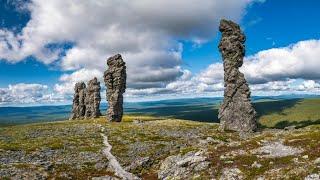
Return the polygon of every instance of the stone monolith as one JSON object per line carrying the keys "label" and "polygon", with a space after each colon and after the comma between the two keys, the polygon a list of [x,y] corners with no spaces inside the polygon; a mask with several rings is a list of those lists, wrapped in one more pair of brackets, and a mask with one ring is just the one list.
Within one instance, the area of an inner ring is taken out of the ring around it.
{"label": "stone monolith", "polygon": [[219,45],[219,49],[222,55],[223,60],[224,72],[224,99],[222,104],[219,110],[220,128],[222,130],[229,130],[243,132],[251,132],[255,130],[257,126],[256,121],[256,113],[251,103],[250,96],[250,90],[243,73],[242,74],[239,70],[243,63],[243,59],[245,55],[245,45],[244,45],[246,38],[244,34],[241,30],[238,24],[231,21],[225,20],[221,20],[220,24],[219,29],[222,34],[222,38]]}
{"label": "stone monolith", "polygon": [[100,103],[101,99],[100,92],[101,89],[100,84],[95,76],[93,79],[89,81],[87,85],[86,91],[85,106],[86,104],[85,118],[96,118],[100,116],[101,115],[100,110]]}
{"label": "stone monolith", "polygon": [[70,119],[80,119],[84,118],[86,110],[85,102],[86,94],[86,86],[84,82],[79,82],[75,84],[74,91],[74,96],[73,101],[72,110],[71,114]]}
{"label": "stone monolith", "polygon": [[118,54],[109,58],[108,57],[107,63],[108,67],[107,71],[105,71],[104,75],[104,79],[107,90],[106,94],[108,103],[108,108],[106,116],[109,122],[110,121],[115,122],[119,122],[122,120],[123,112],[123,93],[125,92],[126,86],[126,68],[125,63],[122,58],[120,54]]}

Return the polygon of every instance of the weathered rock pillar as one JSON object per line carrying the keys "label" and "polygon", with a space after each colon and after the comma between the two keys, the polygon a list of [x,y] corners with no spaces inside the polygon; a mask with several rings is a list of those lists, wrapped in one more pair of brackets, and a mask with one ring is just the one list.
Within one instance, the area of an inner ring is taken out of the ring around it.
{"label": "weathered rock pillar", "polygon": [[244,44],[246,39],[244,34],[241,30],[238,24],[231,21],[225,20],[221,20],[219,29],[222,34],[222,38],[219,45],[219,49],[222,54],[224,69],[224,84],[225,88],[224,93],[224,99],[222,104],[219,110],[220,128],[222,130],[229,130],[243,132],[250,132],[255,130],[257,126],[256,121],[256,113],[251,103],[250,96],[250,90],[246,81],[243,74],[239,70],[243,63],[243,59],[245,55],[245,46]]}
{"label": "weathered rock pillar", "polygon": [[86,93],[86,98],[85,102],[86,106],[85,118],[96,118],[100,116],[101,115],[100,110],[100,103],[101,99],[100,92],[101,89],[100,84],[95,76],[93,79],[89,81],[87,86]]}
{"label": "weathered rock pillar", "polygon": [[78,82],[80,83],[76,83],[74,89],[74,97],[73,102],[71,115],[69,119],[80,119],[84,118],[84,117],[86,110],[85,102],[86,94],[86,86],[84,82]]}
{"label": "weathered rock pillar", "polygon": [[107,59],[107,64],[109,68],[105,71],[104,75],[104,79],[107,90],[106,94],[108,103],[108,108],[106,116],[109,121],[115,122],[119,122],[122,120],[123,112],[123,93],[125,92],[126,86],[126,68],[125,63],[122,58],[120,54],[111,57]]}

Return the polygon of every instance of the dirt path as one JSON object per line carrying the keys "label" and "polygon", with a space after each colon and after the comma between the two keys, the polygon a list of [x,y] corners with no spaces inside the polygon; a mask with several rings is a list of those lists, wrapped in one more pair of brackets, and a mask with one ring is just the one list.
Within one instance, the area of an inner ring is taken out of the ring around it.
{"label": "dirt path", "polygon": [[117,160],[115,156],[111,154],[111,151],[112,147],[109,143],[108,141],[108,137],[105,134],[101,133],[101,135],[103,138],[103,142],[105,146],[105,147],[103,150],[104,155],[106,156],[109,161],[109,164],[112,169],[116,175],[122,179],[129,180],[136,180],[140,179],[140,178],[129,172],[125,171],[118,161]]}

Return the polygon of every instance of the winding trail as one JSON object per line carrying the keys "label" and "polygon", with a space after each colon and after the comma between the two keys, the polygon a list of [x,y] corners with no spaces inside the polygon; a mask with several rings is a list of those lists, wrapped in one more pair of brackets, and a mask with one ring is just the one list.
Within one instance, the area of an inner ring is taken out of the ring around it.
{"label": "winding trail", "polygon": [[[127,180],[140,180],[140,178],[129,172],[125,171],[118,161],[117,160],[115,156],[111,154],[111,151],[112,147],[109,143],[108,141],[108,137],[105,134],[101,133],[100,133],[103,138],[103,142],[105,146],[104,150],[103,148],[103,153],[107,158],[109,160],[109,164],[112,170],[114,171],[115,175],[116,175],[122,179]],[[102,130],[104,130],[103,128]]]}

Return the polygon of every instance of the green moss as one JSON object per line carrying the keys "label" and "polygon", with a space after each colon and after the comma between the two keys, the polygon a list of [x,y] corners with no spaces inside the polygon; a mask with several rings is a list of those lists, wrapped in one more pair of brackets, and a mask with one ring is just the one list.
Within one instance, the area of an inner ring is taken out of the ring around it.
{"label": "green moss", "polygon": [[194,147],[188,147],[180,149],[180,153],[183,155],[187,154],[188,152],[197,151],[198,151],[198,148]]}

